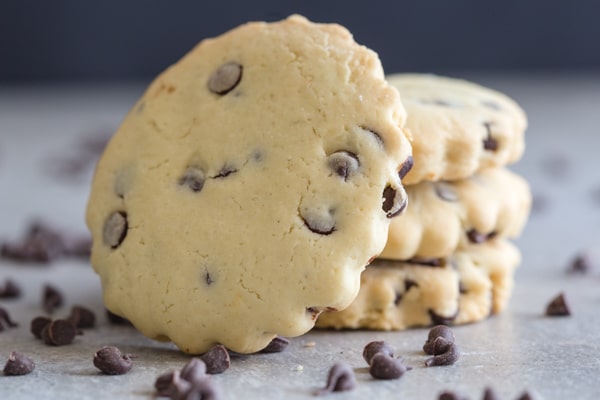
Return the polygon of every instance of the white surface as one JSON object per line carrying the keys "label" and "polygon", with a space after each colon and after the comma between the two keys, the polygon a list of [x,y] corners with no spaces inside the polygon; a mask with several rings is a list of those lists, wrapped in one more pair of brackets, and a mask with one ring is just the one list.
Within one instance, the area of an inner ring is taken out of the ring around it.
{"label": "white surface", "polygon": [[[523,265],[518,269],[516,289],[507,312],[480,323],[453,328],[462,353],[459,363],[450,367],[424,368],[421,348],[428,329],[417,329],[404,332],[313,332],[293,340],[285,353],[234,357],[231,369],[215,378],[227,398],[312,398],[312,392],[324,384],[329,367],[336,361],[348,361],[355,369],[359,383],[355,391],[330,396],[355,399],[374,398],[435,399],[442,390],[456,390],[472,399],[481,399],[484,386],[492,386],[501,399],[513,399],[526,389],[539,393],[544,399],[596,399],[600,394],[597,377],[600,372],[600,263],[590,276],[568,276],[564,273],[569,260],[579,251],[590,250],[600,260],[600,200],[594,198],[600,191],[600,76],[516,76],[510,77],[462,75],[503,91],[517,99],[529,114],[526,156],[513,169],[529,179],[534,193],[544,198],[544,208],[533,214],[522,238],[518,242],[523,254]],[[0,284],[9,276],[25,288],[25,296],[18,300],[0,300],[21,327],[0,332],[0,367],[14,349],[34,357],[37,367],[32,374],[21,377],[0,377],[0,399],[66,399],[153,398],[153,381],[161,372],[182,367],[188,358],[169,345],[145,339],[131,328],[110,326],[104,316],[98,280],[87,263],[61,260],[49,266],[20,265],[0,260]],[[48,162],[75,154],[81,140],[99,131],[112,131],[142,92],[142,85],[104,86],[83,87],[0,88],[0,240],[18,238],[32,218],[39,217],[59,227],[84,233],[83,216],[92,166],[75,182],[58,179],[51,173]],[[57,311],[57,316],[66,316],[72,304],[81,304],[97,310],[100,326],[78,337],[70,347],[48,347],[29,334],[29,320],[42,313],[40,308],[41,286],[49,281],[65,292],[67,306]],[[369,375],[361,355],[363,346],[371,340],[386,340],[415,368],[397,381],[375,381]],[[112,344],[137,356],[133,370],[124,376],[100,376],[92,365],[92,354],[104,344]],[[559,291],[564,291],[574,314],[567,318],[544,318],[545,304]],[[543,168],[558,157],[565,159],[563,172],[550,173]],[[314,341],[314,347],[303,346]]]}

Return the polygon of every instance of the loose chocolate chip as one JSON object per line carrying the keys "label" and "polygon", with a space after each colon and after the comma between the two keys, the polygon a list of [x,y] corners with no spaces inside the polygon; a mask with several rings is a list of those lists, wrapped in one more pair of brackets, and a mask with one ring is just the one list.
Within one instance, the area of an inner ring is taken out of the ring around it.
{"label": "loose chocolate chip", "polygon": [[486,387],[484,391],[483,399],[481,400],[499,400],[498,397],[491,387]]}
{"label": "loose chocolate chip", "polygon": [[407,371],[407,367],[403,363],[401,359],[396,359],[383,352],[378,352],[371,359],[369,372],[374,378],[387,380],[390,379],[398,379]]}
{"label": "loose chocolate chip", "polygon": [[9,299],[16,298],[20,297],[21,293],[21,288],[13,281],[9,279],[6,279],[4,284],[0,289],[0,298],[5,299]]}
{"label": "loose chocolate chip", "polygon": [[434,354],[433,345],[434,341],[439,337],[441,337],[451,342],[455,342],[455,338],[452,330],[445,325],[436,325],[430,329],[427,340],[423,346],[423,351],[428,354],[432,355]]}
{"label": "loose chocolate chip", "polygon": [[383,199],[382,208],[386,215],[387,218],[392,218],[398,215],[406,208],[407,204],[407,200],[405,196],[403,196],[403,190],[397,190],[388,185],[383,192]]}
{"label": "loose chocolate chip", "polygon": [[305,225],[311,232],[316,233],[322,235],[329,235],[335,231],[335,220],[333,215],[334,211],[330,209],[326,210],[320,209],[303,209],[300,214],[300,216],[303,221]]}
{"label": "loose chocolate chip", "polygon": [[266,347],[261,350],[261,353],[277,353],[281,352],[285,350],[289,344],[289,340],[284,337],[280,336],[276,336]]}
{"label": "loose chocolate chip", "polygon": [[209,90],[215,94],[224,95],[228,93],[236,87],[242,79],[243,66],[235,62],[229,62],[219,67],[210,77],[207,84]]}
{"label": "loose chocolate chip", "polygon": [[328,375],[326,386],[314,393],[317,395],[322,395],[332,392],[350,391],[356,388],[356,378],[353,369],[348,364],[341,362],[336,362],[330,369]]}
{"label": "loose chocolate chip", "polygon": [[[205,400],[218,400],[222,398],[222,395],[220,389],[210,377],[207,376],[199,380],[191,383],[183,380],[181,380],[172,384],[170,392],[170,398],[173,400],[194,400],[198,399]],[[186,382],[187,385],[182,383],[182,382]]]}
{"label": "loose chocolate chip", "polygon": [[483,124],[485,128],[487,133],[487,137],[483,140],[483,148],[486,150],[492,151],[496,151],[498,149],[498,145],[497,141],[493,138],[492,139],[491,131],[491,127],[492,123],[488,122],[486,122]]}
{"label": "loose chocolate chip", "polygon": [[367,363],[367,364],[371,364],[371,360],[374,355],[378,353],[382,353],[386,354],[390,357],[394,357],[394,352],[391,346],[383,341],[372,341],[365,346],[362,353],[363,357]]}
{"label": "loose chocolate chip", "polygon": [[9,327],[16,327],[19,325],[13,321],[12,320],[9,314],[4,308],[0,307],[0,332],[4,330],[4,326],[3,322],[5,322],[8,326]]}
{"label": "loose chocolate chip", "polygon": [[443,263],[442,259],[438,258],[413,257],[413,258],[404,261],[405,263],[424,266],[431,267],[440,267],[444,264]]}
{"label": "loose chocolate chip", "polygon": [[547,305],[546,310],[546,316],[570,316],[571,314],[565,298],[564,293],[560,293]]}
{"label": "loose chocolate chip", "polygon": [[569,265],[568,272],[578,274],[585,274],[589,273],[592,269],[592,262],[590,256],[586,253],[582,253],[575,256],[571,261]]}
{"label": "loose chocolate chip", "polygon": [[64,252],[62,238],[56,231],[45,225],[39,222],[35,222],[30,225],[26,234],[20,241],[14,242],[6,242],[2,244],[0,251],[2,257],[16,261],[27,262],[48,263],[59,257]]}
{"label": "loose chocolate chip", "polygon": [[77,334],[77,330],[73,324],[66,320],[59,319],[52,321],[43,328],[41,334],[44,343],[50,345],[59,346],[71,344]]}
{"label": "loose chocolate chip", "polygon": [[45,285],[43,290],[42,301],[42,307],[48,314],[52,314],[55,310],[63,305],[63,296],[61,292],[53,286],[49,285]]}
{"label": "loose chocolate chip", "polygon": [[44,316],[38,316],[33,319],[30,324],[30,330],[33,335],[38,339],[42,339],[42,331],[53,321],[49,318]]}
{"label": "loose chocolate chip", "polygon": [[471,243],[480,244],[494,238],[497,234],[497,233],[493,231],[487,234],[484,234],[479,232],[475,229],[470,229],[467,233],[468,238]]}
{"label": "loose chocolate chip", "polygon": [[95,322],[96,318],[94,312],[82,306],[77,305],[72,307],[71,313],[68,319],[76,328],[84,329],[88,328],[92,328],[95,326]]}
{"label": "loose chocolate chip", "polygon": [[205,273],[204,279],[207,285],[209,285],[209,286],[214,283],[214,278],[213,278],[208,270],[206,270]]}
{"label": "loose chocolate chip", "polygon": [[181,378],[193,383],[202,379],[206,377],[207,371],[207,367],[205,363],[202,359],[194,357],[183,367],[180,373]]}
{"label": "loose chocolate chip", "polygon": [[484,107],[486,107],[495,111],[502,111],[502,106],[501,108],[500,104],[495,101],[491,100],[482,100],[481,103]]}
{"label": "loose chocolate chip", "polygon": [[434,340],[432,345],[433,353],[433,357],[428,358],[425,362],[426,367],[437,366],[442,366],[453,365],[458,360],[460,353],[458,348],[455,343],[443,337],[439,337]]}
{"label": "loose chocolate chip", "polygon": [[158,396],[165,397],[169,397],[170,393],[170,387],[179,379],[180,371],[170,371],[159,376],[155,381],[154,386],[156,390]]}
{"label": "loose chocolate chip", "polygon": [[459,199],[457,193],[453,189],[451,185],[445,182],[436,182],[433,184],[436,195],[441,199],[448,202],[457,202]]}
{"label": "loose chocolate chip", "polygon": [[104,346],[94,354],[93,363],[95,367],[99,369],[103,373],[109,375],[119,375],[124,374],[131,370],[133,365],[132,356],[129,354],[122,354],[118,348],[113,346]]}
{"label": "loose chocolate chip", "polygon": [[528,392],[526,391],[520,395],[516,400],[532,400],[535,398]]}
{"label": "loose chocolate chip", "polygon": [[225,178],[226,177],[234,173],[238,172],[238,169],[230,165],[224,165],[221,169],[218,174],[213,177],[213,179]]}
{"label": "loose chocolate chip", "polygon": [[64,255],[67,256],[82,258],[87,258],[91,255],[92,241],[91,237],[87,236],[69,236],[63,235],[63,241]]}
{"label": "loose chocolate chip", "polygon": [[341,177],[346,181],[359,169],[360,165],[358,158],[354,153],[347,151],[338,151],[333,153],[328,156],[327,164],[337,175]]}
{"label": "loose chocolate chip", "polygon": [[104,225],[103,233],[103,237],[104,243],[114,249],[120,246],[127,234],[128,227],[127,214],[122,211],[116,211],[109,216]]}
{"label": "loose chocolate chip", "polygon": [[120,325],[131,325],[130,321],[124,318],[113,313],[107,309],[106,314],[108,319],[111,324]]}
{"label": "loose chocolate chip", "polygon": [[21,353],[17,352],[11,352],[9,356],[8,360],[4,367],[4,375],[9,376],[15,376],[26,375],[32,372],[35,368],[35,364],[33,360]]}
{"label": "loose chocolate chip", "polygon": [[443,316],[438,314],[432,310],[430,309],[428,312],[432,321],[433,324],[438,325],[450,325],[456,318],[458,313],[458,309],[455,314],[451,316]]}
{"label": "loose chocolate chip", "polygon": [[468,398],[462,396],[454,392],[450,391],[444,391],[438,396],[438,400],[468,400]]}
{"label": "loose chocolate chip", "polygon": [[413,156],[409,156],[401,166],[398,173],[400,178],[401,179],[402,179],[409,173],[412,168],[414,164]]}
{"label": "loose chocolate chip", "polygon": [[226,348],[222,345],[215,345],[207,352],[200,357],[202,361],[206,364],[206,372],[209,374],[219,374],[225,371],[230,367],[230,357],[228,352]]}

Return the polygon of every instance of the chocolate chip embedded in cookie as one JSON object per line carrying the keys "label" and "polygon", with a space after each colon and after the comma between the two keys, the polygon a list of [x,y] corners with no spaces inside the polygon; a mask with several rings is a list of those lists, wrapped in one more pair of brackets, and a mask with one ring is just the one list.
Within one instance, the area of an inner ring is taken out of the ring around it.
{"label": "chocolate chip embedded in cookie", "polygon": [[343,309],[358,293],[361,271],[384,247],[390,220],[405,209],[408,198],[400,180],[411,167],[411,146],[402,128],[406,116],[397,91],[386,83],[377,54],[355,43],[350,33],[338,25],[314,24],[297,15],[278,23],[248,23],[217,38],[205,40],[153,82],[110,141],[98,165],[87,210],[87,223],[93,235],[92,265],[101,278],[107,309],[125,318],[148,337],[172,341],[187,353],[203,353],[217,343],[239,353],[251,353],[265,348],[277,335],[292,337],[310,330],[321,310]]}

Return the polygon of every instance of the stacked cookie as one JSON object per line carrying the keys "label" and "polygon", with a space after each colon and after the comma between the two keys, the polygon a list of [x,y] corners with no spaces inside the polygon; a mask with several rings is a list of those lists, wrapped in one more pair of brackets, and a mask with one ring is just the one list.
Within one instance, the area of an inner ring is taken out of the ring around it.
{"label": "stacked cookie", "polygon": [[505,308],[512,290],[514,270],[520,264],[520,252],[509,240],[518,236],[525,225],[531,205],[531,195],[527,181],[504,167],[520,159],[524,150],[524,133],[527,123],[525,113],[513,100],[498,92],[466,81],[424,74],[400,74],[388,76],[388,81],[399,90],[408,115],[406,127],[413,137],[413,167],[404,180],[409,202],[406,214],[392,221],[386,246],[382,254],[362,273],[360,293],[350,307],[340,312],[326,312],[320,316],[316,326],[339,328],[401,329],[434,324],[460,324],[478,321]]}

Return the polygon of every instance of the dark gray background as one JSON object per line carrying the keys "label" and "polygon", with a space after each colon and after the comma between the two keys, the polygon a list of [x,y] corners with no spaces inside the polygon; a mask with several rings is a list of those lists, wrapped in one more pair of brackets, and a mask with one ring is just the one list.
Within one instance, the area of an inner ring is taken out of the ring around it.
{"label": "dark gray background", "polygon": [[215,36],[248,20],[278,20],[296,11],[318,22],[337,22],[349,27],[358,42],[367,45],[379,53],[387,72],[413,71],[428,72],[523,70],[600,70],[600,1],[509,0],[499,1],[471,0],[353,1],[316,0],[292,1],[275,0],[229,1],[106,0],[102,1],[68,0],[0,0],[0,81],[11,82],[50,80],[97,80],[148,79],[174,62],[202,38]]}

